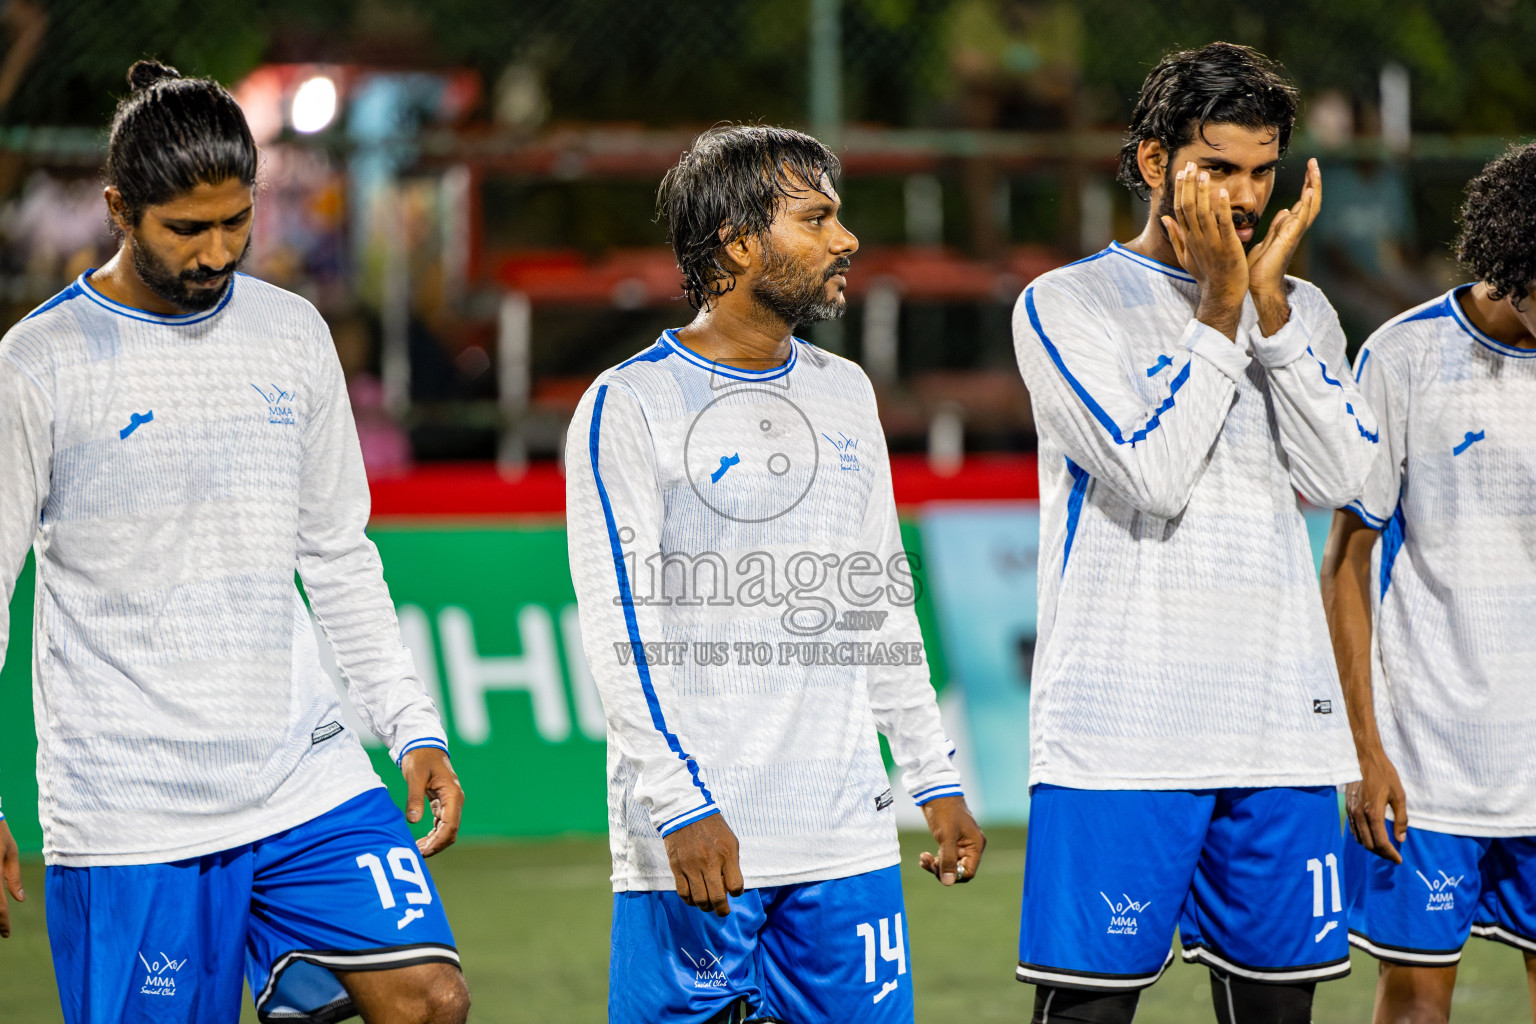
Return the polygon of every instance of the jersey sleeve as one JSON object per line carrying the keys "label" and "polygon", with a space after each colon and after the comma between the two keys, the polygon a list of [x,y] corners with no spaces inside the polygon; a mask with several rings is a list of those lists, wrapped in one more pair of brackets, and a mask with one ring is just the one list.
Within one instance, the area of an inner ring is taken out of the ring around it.
{"label": "jersey sleeve", "polygon": [[[878,730],[886,737],[906,791],[919,806],[942,797],[963,796],[961,775],[953,762],[955,748],[943,728],[915,610],[921,570],[904,549],[893,492],[887,452],[882,443],[870,465],[877,473],[861,524],[861,550],[874,553],[890,582],[876,607],[889,607],[889,616],[880,634],[883,642],[913,652],[923,651],[923,656],[869,665],[866,678],[872,712]],[[846,600],[860,601],[870,591],[850,583],[842,588]],[[868,397],[872,407],[875,400],[872,389]]]}
{"label": "jersey sleeve", "polygon": [[1395,513],[1399,502],[1406,464],[1407,392],[1407,375],[1392,357],[1397,354],[1379,343],[1374,335],[1362,347],[1356,358],[1355,376],[1361,393],[1378,418],[1380,442],[1360,494],[1346,506],[1357,514],[1364,523],[1374,529],[1383,530]]}
{"label": "jersey sleeve", "polygon": [[298,571],[316,618],[335,652],[336,664],[359,716],[386,745],[397,764],[410,751],[426,745],[448,750],[443,724],[401,640],[398,622],[375,545],[365,534],[370,508],[368,484],[341,366],[325,325],[315,313],[317,356],[310,375],[308,414],[303,426],[303,459],[298,526]]}
{"label": "jersey sleeve", "polygon": [[10,618],[8,611],[17,579],[35,536],[49,491],[53,448],[53,421],[51,395],[29,373],[0,353],[0,595],[0,665],[4,664],[8,647]]}
{"label": "jersey sleeve", "polygon": [[1250,362],[1245,352],[1211,327],[1192,319],[1179,337],[1159,340],[1172,365],[1149,401],[1136,386],[1122,349],[1085,303],[1049,281],[1027,287],[1013,314],[1016,354],[1038,424],[1047,430],[1074,463],[1121,495],[1137,509],[1160,518],[1173,518],[1185,508],[1232,406],[1236,385]]}
{"label": "jersey sleeve", "polygon": [[1296,281],[1291,284],[1289,321],[1271,337],[1265,337],[1257,324],[1251,330],[1251,342],[1256,359],[1266,368],[1280,443],[1285,454],[1292,485],[1308,501],[1320,507],[1338,508],[1357,498],[1377,453],[1378,435],[1376,415],[1347,372],[1344,335],[1334,310],[1318,290]]}
{"label": "jersey sleeve", "polygon": [[720,812],[686,737],[677,732],[679,700],[670,659],[648,657],[646,646],[665,641],[657,610],[634,596],[631,576],[637,563],[661,550],[662,502],[651,433],[638,400],[621,382],[596,385],[583,397],[568,429],[566,465],[569,559],[577,596],[584,652],[604,708],[610,747],[635,773],[634,792],[661,836]]}

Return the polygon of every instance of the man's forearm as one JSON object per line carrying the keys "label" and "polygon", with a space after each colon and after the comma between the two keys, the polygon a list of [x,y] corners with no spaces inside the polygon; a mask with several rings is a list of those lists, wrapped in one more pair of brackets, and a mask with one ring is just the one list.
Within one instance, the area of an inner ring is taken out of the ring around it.
{"label": "man's forearm", "polygon": [[1322,591],[1326,615],[1352,733],[1357,751],[1362,756],[1380,750],[1381,743],[1375,720],[1371,679],[1372,614],[1369,577],[1372,551],[1378,535],[1351,511],[1336,511],[1325,551],[1322,572]]}

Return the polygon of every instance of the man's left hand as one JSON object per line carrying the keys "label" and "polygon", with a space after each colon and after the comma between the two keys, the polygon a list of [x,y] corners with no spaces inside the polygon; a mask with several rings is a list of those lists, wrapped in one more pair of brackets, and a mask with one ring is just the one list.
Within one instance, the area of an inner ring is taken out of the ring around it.
{"label": "man's left hand", "polygon": [[451,845],[457,836],[465,796],[446,752],[436,747],[420,747],[405,754],[400,767],[408,788],[406,818],[413,825],[422,819],[425,804],[429,799],[434,826],[427,835],[417,841],[417,848],[423,857],[430,857]]}
{"label": "man's left hand", "polygon": [[933,874],[946,886],[967,882],[975,877],[986,842],[985,837],[961,796],[937,798],[921,806],[928,826],[939,847],[937,855],[924,851],[920,857],[920,867]]}
{"label": "man's left hand", "polygon": [[1280,211],[1275,215],[1263,240],[1248,252],[1249,285],[1263,334],[1267,337],[1273,335],[1288,322],[1290,313],[1285,278],[1285,273],[1305,233],[1316,219],[1321,205],[1322,186],[1320,171],[1316,159],[1309,159],[1301,197],[1294,206]]}

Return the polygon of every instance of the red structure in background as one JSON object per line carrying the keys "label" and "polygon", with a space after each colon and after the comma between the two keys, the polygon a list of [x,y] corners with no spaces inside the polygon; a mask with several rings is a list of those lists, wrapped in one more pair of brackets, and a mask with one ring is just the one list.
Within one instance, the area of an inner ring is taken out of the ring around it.
{"label": "red structure in background", "polygon": [[[374,520],[434,518],[486,519],[514,516],[563,516],[565,508],[565,478],[554,463],[534,463],[516,480],[505,479],[490,464],[426,464],[404,475],[377,478],[370,482]],[[908,508],[936,501],[1030,500],[1038,498],[1038,475],[1034,454],[1015,455],[977,455],[968,457],[954,475],[936,475],[922,455],[892,455],[893,485],[898,506]]]}

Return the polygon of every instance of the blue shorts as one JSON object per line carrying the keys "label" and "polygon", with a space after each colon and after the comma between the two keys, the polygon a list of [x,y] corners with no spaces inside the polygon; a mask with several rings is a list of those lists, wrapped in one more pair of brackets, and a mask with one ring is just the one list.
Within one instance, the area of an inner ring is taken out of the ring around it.
{"label": "blue shorts", "polygon": [[731,914],[724,919],[685,904],[673,890],[614,894],[609,1006],[609,1024],[697,1024],[745,997],[750,1015],[774,1017],[800,1024],[912,1024],[914,1013],[906,929],[899,868],[895,866],[851,877],[749,890],[730,900]]}
{"label": "blue shorts", "polygon": [[1091,791],[1040,785],[1032,788],[1017,979],[1034,984],[1086,990],[1132,990],[1153,984],[1172,960],[1171,941],[1177,926],[1186,962],[1200,962],[1237,977],[1263,982],[1294,983],[1340,978],[1350,971],[1339,866],[1342,838],[1335,787],[1232,789],[1188,791]]}
{"label": "blue shorts", "polygon": [[1350,943],[1384,961],[1413,966],[1449,966],[1457,964],[1469,934],[1500,941],[1536,954],[1536,837],[1500,838],[1470,837],[1410,828],[1400,850],[1404,863],[1398,866],[1368,851],[1351,837],[1346,854],[1349,883]]}
{"label": "blue shorts", "polygon": [[46,917],[66,1024],[198,1024],[239,1019],[242,979],[249,982],[260,1021],[329,1022],[351,1015],[351,1001],[332,971],[386,970],[428,962],[459,963],[449,926],[434,886],[401,814],[383,788],[360,795],[315,819],[252,844],[201,857],[161,864],[46,869]]}

